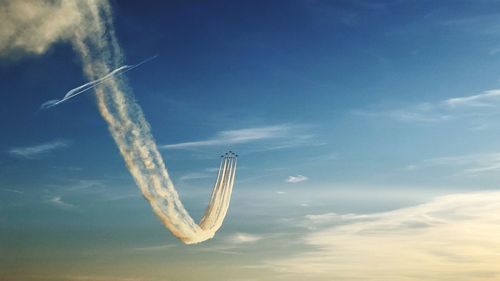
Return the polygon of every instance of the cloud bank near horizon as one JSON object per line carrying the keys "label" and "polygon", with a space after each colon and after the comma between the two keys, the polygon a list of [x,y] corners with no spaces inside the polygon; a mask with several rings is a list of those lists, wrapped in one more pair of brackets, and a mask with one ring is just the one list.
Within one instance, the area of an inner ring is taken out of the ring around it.
{"label": "cloud bank near horizon", "polygon": [[330,213],[305,216],[304,221],[309,230],[302,239],[303,243],[313,248],[294,256],[268,262],[268,264],[279,271],[314,276],[321,280],[386,280],[393,281],[406,280],[410,281],[425,280],[497,280],[500,276],[500,270],[497,263],[500,246],[498,235],[500,228],[500,192],[491,192],[456,194],[439,197],[427,203],[387,212],[370,214],[342,214]]}

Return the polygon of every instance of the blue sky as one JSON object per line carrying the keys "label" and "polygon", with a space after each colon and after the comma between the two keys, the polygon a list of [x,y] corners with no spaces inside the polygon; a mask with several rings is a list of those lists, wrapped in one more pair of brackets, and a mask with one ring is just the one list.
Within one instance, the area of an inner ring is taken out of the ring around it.
{"label": "blue sky", "polygon": [[[339,242],[315,238],[334,234],[338,224],[349,225],[338,229],[347,245],[355,245],[355,228],[370,229],[373,225],[356,225],[366,219],[381,224],[398,222],[419,212],[421,218],[438,209],[445,213],[453,209],[447,202],[450,195],[464,206],[491,204],[491,210],[498,205],[483,198],[497,198],[500,163],[499,127],[500,83],[500,3],[493,1],[165,1],[151,3],[112,0],[115,28],[128,65],[158,54],[157,58],[126,74],[128,82],[149,123],[179,194],[195,218],[202,214],[213,183],[220,154],[233,149],[240,157],[234,196],[225,225],[213,240],[193,248],[180,244],[161,226],[133,181],[95,105],[94,93],[89,92],[48,110],[38,110],[46,100],[61,98],[68,90],[87,82],[81,70],[81,63],[70,44],[58,41],[40,55],[17,52],[4,53],[0,44],[0,129],[0,276],[12,280],[194,280],[200,273],[215,281],[214,268],[220,267],[226,280],[278,280],[305,275],[314,280],[373,280],[378,272],[367,272],[365,276],[335,275],[314,258],[320,256],[340,272],[348,263],[330,255]],[[498,218],[471,206],[479,220],[474,222],[482,226]],[[390,273],[394,277],[422,278],[406,267]],[[489,272],[490,276],[500,276],[484,262],[470,270]],[[399,232],[382,237],[364,237],[360,242],[387,241]],[[344,249],[361,265],[369,260],[358,259],[359,253],[353,247]],[[455,217],[448,214],[437,219],[459,225]],[[202,264],[197,273],[188,269],[192,260]],[[490,237],[482,237],[496,248],[497,241]],[[484,196],[466,200],[468,192]],[[447,228],[439,228],[436,233],[453,233]],[[450,261],[448,272],[459,273]],[[451,245],[448,252],[462,252]],[[430,240],[434,232],[420,236]],[[427,270],[433,272],[435,264],[429,264]]]}

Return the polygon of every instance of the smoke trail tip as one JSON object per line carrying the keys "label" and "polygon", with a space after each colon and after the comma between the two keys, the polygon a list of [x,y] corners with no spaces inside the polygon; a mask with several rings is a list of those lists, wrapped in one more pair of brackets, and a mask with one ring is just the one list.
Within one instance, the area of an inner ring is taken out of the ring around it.
{"label": "smoke trail tip", "polygon": [[45,102],[40,106],[39,110],[45,110],[53,107],[59,103],[61,101],[59,100],[50,100]]}
{"label": "smoke trail tip", "polygon": [[152,56],[147,58],[136,64],[131,66],[131,69],[134,68],[141,66],[141,65],[146,63],[155,59],[160,56],[157,54],[156,54]]}

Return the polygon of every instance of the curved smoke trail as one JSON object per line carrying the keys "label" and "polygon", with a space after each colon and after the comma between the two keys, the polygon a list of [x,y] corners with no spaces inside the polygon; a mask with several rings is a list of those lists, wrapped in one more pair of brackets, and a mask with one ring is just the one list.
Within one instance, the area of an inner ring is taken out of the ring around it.
{"label": "curved smoke trail", "polygon": [[182,204],[167,171],[166,167],[152,135],[149,124],[146,120],[141,109],[134,99],[124,77],[115,75],[110,79],[101,79],[114,70],[119,69],[123,59],[122,53],[114,34],[111,10],[107,1],[90,0],[78,2],[79,8],[87,24],[76,26],[71,42],[81,58],[85,75],[91,81],[100,81],[94,84],[98,107],[102,116],[109,126],[109,130],[117,145],[134,180],[153,209],[165,226],[177,237],[186,244],[198,243],[210,239],[221,226],[227,212],[235,177],[237,160],[234,154],[227,154],[222,158],[217,178],[208,207],[199,225],[195,223]]}

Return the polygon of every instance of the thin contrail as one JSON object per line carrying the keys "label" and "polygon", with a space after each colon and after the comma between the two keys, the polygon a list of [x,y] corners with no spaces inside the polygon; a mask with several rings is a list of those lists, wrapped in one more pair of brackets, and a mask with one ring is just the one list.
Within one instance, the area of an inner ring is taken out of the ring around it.
{"label": "thin contrail", "polygon": [[144,64],[145,63],[150,61],[158,57],[158,54],[148,58],[134,65],[125,65],[115,69],[104,76],[98,79],[89,82],[75,88],[67,92],[63,98],[59,100],[50,100],[46,102],[41,105],[40,109],[47,109],[53,107],[70,99],[76,96],[88,91],[105,82],[110,79],[114,78],[114,76],[121,73],[122,74],[127,72]]}

